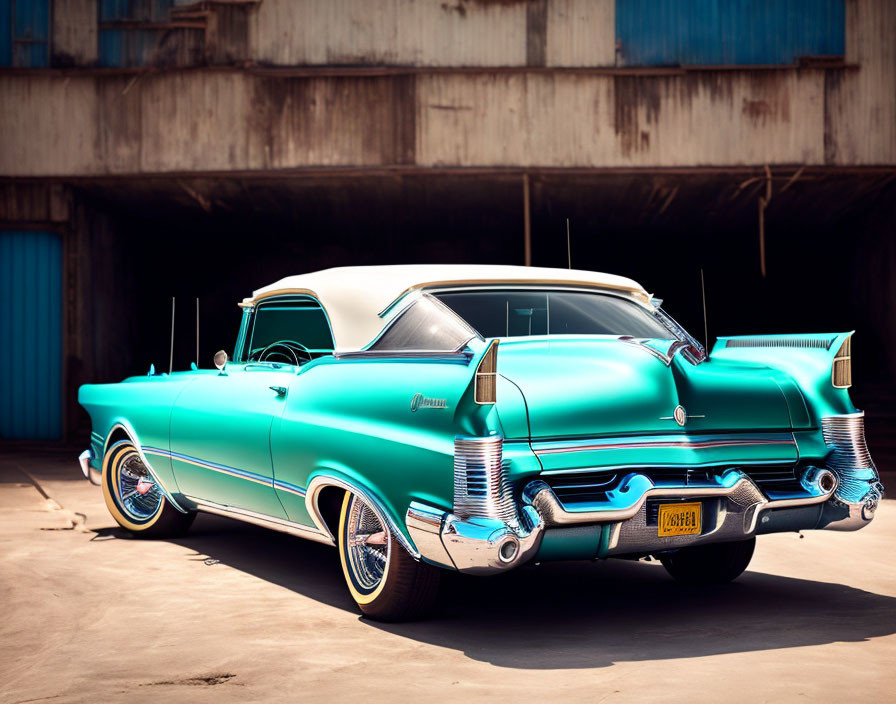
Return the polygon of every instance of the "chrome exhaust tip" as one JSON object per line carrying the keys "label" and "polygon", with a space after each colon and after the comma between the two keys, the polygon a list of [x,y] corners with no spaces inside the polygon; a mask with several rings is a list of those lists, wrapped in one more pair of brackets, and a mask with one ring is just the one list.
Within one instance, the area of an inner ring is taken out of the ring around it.
{"label": "chrome exhaust tip", "polygon": [[505,564],[509,564],[515,561],[520,552],[520,544],[518,539],[513,535],[506,535],[500,542],[498,546],[498,556],[500,561]]}
{"label": "chrome exhaust tip", "polygon": [[837,475],[828,469],[811,467],[804,472],[801,481],[804,488],[811,493],[818,495],[832,495],[836,489],[839,483]]}

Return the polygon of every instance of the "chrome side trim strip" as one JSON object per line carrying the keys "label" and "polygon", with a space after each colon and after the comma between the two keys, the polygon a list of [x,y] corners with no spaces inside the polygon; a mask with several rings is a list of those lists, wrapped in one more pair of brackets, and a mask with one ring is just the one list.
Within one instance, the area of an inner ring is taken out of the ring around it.
{"label": "chrome side trim strip", "polygon": [[168,451],[160,448],[146,446],[145,452],[159,456],[166,457],[241,479],[268,486],[273,486],[273,479],[269,477],[248,471],[212,462],[180,453]]}
{"label": "chrome side trim strip", "polygon": [[[691,463],[660,463],[648,464],[640,463],[591,466],[571,469],[559,469],[545,470],[541,471],[541,476],[576,474],[623,470],[637,470],[673,468],[680,469],[687,469],[710,468],[724,466],[730,466],[730,462],[717,462]],[[748,466],[755,465],[768,466],[779,465],[791,467],[795,464],[793,459],[785,460],[761,460],[739,461],[737,466]]]}
{"label": "chrome side trim strip", "polygon": [[534,453],[539,456],[560,453],[628,449],[661,448],[682,448],[698,450],[712,448],[768,445],[779,446],[797,446],[792,433],[781,433],[722,435],[701,435],[685,436],[669,435],[646,438],[633,437],[623,438],[606,438],[603,442],[592,439],[573,441],[545,441],[532,443]]}
{"label": "chrome side trim strip", "polygon": [[306,490],[305,501],[308,512],[320,532],[330,537],[334,545],[336,540],[327,526],[318,507],[318,497],[321,490],[328,486],[336,486],[352,493],[356,493],[364,499],[373,510],[383,525],[387,525],[392,533],[405,550],[415,559],[419,560],[421,556],[418,550],[410,543],[396,524],[382,507],[380,502],[366,490],[342,479],[329,475],[320,474],[314,477],[309,484]]}
{"label": "chrome side trim strip", "polygon": [[241,521],[333,546],[335,542],[329,533],[322,533],[318,530],[298,523],[235,507],[224,505],[194,497],[185,497],[195,504],[199,511],[236,519]]}

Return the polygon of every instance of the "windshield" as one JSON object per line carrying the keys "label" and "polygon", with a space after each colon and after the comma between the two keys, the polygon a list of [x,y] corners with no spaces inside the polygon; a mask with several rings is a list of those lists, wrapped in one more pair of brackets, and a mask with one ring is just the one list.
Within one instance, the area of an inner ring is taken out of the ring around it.
{"label": "windshield", "polygon": [[484,338],[563,334],[631,336],[637,338],[676,339],[674,335],[655,314],[636,303],[615,295],[576,291],[481,290],[477,291],[453,291],[433,294],[462,318]]}

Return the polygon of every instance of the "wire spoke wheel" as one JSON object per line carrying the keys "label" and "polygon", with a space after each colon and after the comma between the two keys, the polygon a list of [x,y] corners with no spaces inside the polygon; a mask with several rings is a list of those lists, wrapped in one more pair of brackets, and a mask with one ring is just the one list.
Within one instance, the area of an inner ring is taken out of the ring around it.
{"label": "wire spoke wheel", "polygon": [[365,616],[382,621],[398,621],[411,620],[427,613],[435,601],[439,580],[439,569],[412,556],[396,536],[397,528],[388,522],[384,509],[377,510],[366,496],[345,492],[339,518],[338,545],[342,570],[351,596]]}
{"label": "wire spoke wheel", "polygon": [[357,497],[352,497],[346,522],[346,541],[348,545],[348,559],[351,571],[361,591],[370,593],[375,590],[383,580],[388,566],[391,548],[390,533],[372,509]]}
{"label": "wire spoke wheel", "polygon": [[195,516],[195,512],[185,513],[174,507],[167,498],[163,488],[158,482],[135,445],[129,441],[121,440],[110,446],[104,455],[102,475],[103,494],[108,509],[118,523],[133,534],[148,537],[165,537],[181,535],[189,528]]}
{"label": "wire spoke wheel", "polygon": [[162,499],[162,495],[158,486],[136,453],[131,453],[126,456],[120,464],[117,480],[118,495],[124,510],[133,518],[137,520],[145,520],[153,516],[159,509]]}

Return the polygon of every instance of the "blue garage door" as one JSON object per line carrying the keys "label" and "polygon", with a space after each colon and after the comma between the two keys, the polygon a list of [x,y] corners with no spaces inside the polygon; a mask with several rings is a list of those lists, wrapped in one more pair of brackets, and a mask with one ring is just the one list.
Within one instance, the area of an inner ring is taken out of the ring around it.
{"label": "blue garage door", "polygon": [[0,439],[59,439],[62,433],[61,394],[62,285],[61,244],[59,235],[51,232],[27,231],[0,231]]}

